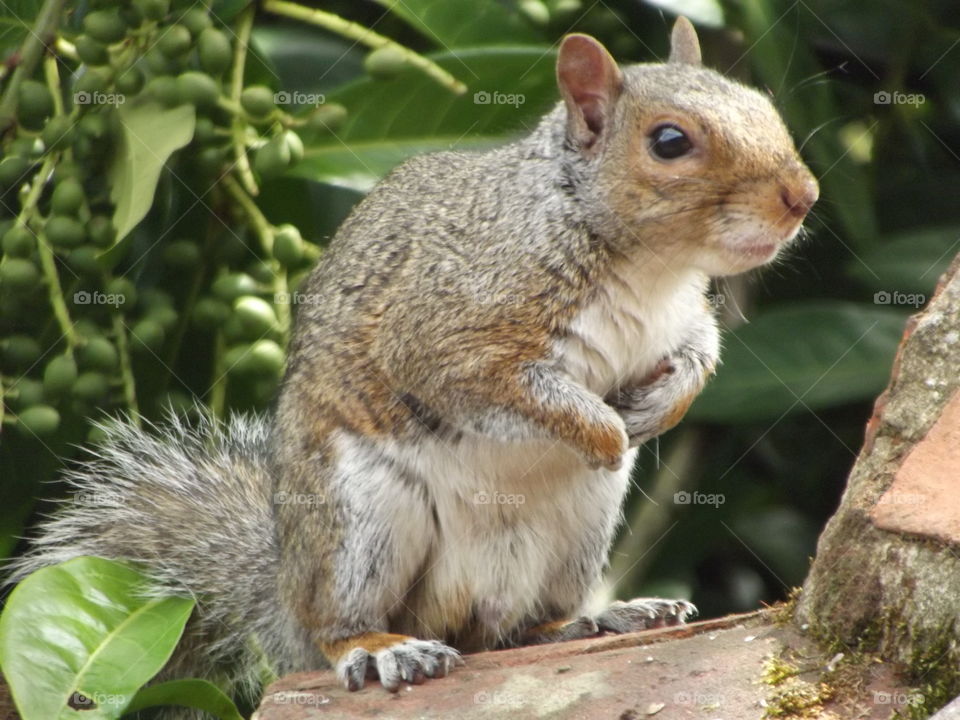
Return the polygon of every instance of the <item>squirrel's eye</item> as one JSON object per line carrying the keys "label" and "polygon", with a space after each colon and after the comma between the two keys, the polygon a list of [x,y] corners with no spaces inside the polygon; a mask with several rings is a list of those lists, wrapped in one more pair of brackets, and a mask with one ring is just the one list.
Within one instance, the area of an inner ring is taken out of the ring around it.
{"label": "squirrel's eye", "polygon": [[693,148],[693,144],[685,133],[676,125],[665,124],[657,127],[650,133],[650,150],[655,157],[662,160],[671,160],[685,155]]}

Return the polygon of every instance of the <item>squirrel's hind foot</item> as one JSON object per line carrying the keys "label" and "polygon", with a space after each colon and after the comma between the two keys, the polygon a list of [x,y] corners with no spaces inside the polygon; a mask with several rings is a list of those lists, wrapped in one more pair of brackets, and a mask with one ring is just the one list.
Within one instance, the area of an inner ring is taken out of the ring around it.
{"label": "squirrel's hind foot", "polygon": [[684,600],[672,600],[657,598],[636,598],[627,602],[615,601],[602,613],[596,617],[597,624],[601,631],[620,633],[634,632],[649,629],[682,624],[688,618],[697,614],[697,608],[691,603]]}

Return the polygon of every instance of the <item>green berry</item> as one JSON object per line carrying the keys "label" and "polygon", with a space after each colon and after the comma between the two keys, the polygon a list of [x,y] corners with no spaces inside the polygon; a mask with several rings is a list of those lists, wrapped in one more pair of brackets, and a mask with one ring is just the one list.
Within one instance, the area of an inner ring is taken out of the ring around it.
{"label": "green berry", "polygon": [[80,182],[74,178],[69,178],[58,183],[55,188],[51,200],[51,206],[52,212],[58,215],[75,216],[83,206],[85,201],[85,196],[83,188]]}
{"label": "green berry", "polygon": [[136,304],[138,299],[138,294],[135,286],[129,279],[122,277],[117,277],[109,281],[105,287],[105,292],[109,295],[113,295],[117,301],[117,305],[128,312],[132,310]]}
{"label": "green berry", "polygon": [[107,137],[110,129],[107,119],[103,113],[86,113],[78,122],[77,127],[80,134],[89,138],[94,141],[98,141]]}
{"label": "green berry", "polygon": [[44,370],[43,378],[44,390],[48,397],[58,397],[67,392],[71,389],[78,376],[77,366],[73,358],[69,355],[60,355],[49,361]]}
{"label": "green berry", "polygon": [[267,339],[261,339],[249,345],[242,345],[231,348],[226,354],[224,360],[229,373],[240,375],[269,376],[276,377],[282,372],[285,360],[283,351],[275,341]]}
{"label": "green berry", "polygon": [[368,54],[364,60],[364,67],[368,74],[376,78],[392,78],[407,67],[407,60],[405,54],[398,48],[394,46],[385,46],[374,50]]}
{"label": "green berry", "polygon": [[192,7],[180,18],[179,22],[185,26],[194,37],[198,36],[205,30],[211,27],[212,22],[207,11],[199,7]]}
{"label": "green berry", "polygon": [[4,233],[2,240],[3,253],[8,256],[22,258],[28,257],[34,249],[36,244],[34,234],[28,229],[19,225],[15,225]]}
{"label": "green berry", "polygon": [[118,92],[124,95],[135,95],[140,92],[144,85],[144,74],[140,69],[134,66],[130,66],[125,70],[118,74],[116,78],[115,85]]}
{"label": "green berry", "polygon": [[178,240],[167,245],[164,249],[163,254],[163,258],[165,262],[176,267],[189,268],[194,268],[201,261],[201,255],[199,249],[196,244],[188,240]]}
{"label": "green berry", "polygon": [[307,120],[309,128],[317,132],[334,132],[340,128],[347,118],[347,111],[345,107],[337,103],[330,103],[318,106],[310,115]]}
{"label": "green berry", "polygon": [[238,320],[245,336],[257,338],[262,336],[276,328],[277,324],[277,316],[272,306],[264,300],[255,296],[244,296],[237,299],[234,304],[234,315]]}
{"label": "green berry", "polygon": [[38,270],[34,264],[26,259],[14,257],[6,257],[0,265],[0,285],[19,291],[31,290],[39,284],[40,277]]}
{"label": "green berry", "polygon": [[104,248],[109,246],[113,243],[116,234],[111,221],[108,217],[101,215],[95,215],[87,222],[87,233],[91,243],[100,248]]}
{"label": "green berry", "polygon": [[173,300],[170,294],[162,290],[155,288],[147,288],[141,291],[138,303],[138,307],[143,310],[146,315],[158,308],[173,307]]}
{"label": "green berry", "polygon": [[58,247],[69,248],[80,246],[86,239],[86,232],[84,226],[74,217],[56,215],[50,218],[45,225],[44,230],[47,239],[54,245]]}
{"label": "green berry", "polygon": [[117,350],[110,341],[102,337],[92,337],[78,351],[78,360],[81,367],[90,370],[99,370],[105,372],[113,372],[118,365],[119,360]]}
{"label": "green berry", "polygon": [[147,52],[144,57],[147,66],[154,76],[172,75],[178,72],[182,64],[179,58],[169,58],[156,47]]}
{"label": "green berry", "polygon": [[165,17],[169,10],[169,0],[134,0],[134,5],[137,6],[145,18],[156,21],[161,20]]}
{"label": "green berry", "polygon": [[103,70],[92,68],[86,71],[79,79],[76,83],[75,88],[76,92],[74,97],[77,104],[82,105],[90,105],[94,100],[93,96],[98,94],[105,93],[109,90],[112,82],[112,73],[108,70]]}
{"label": "green berry", "polygon": [[170,26],[157,41],[157,47],[163,55],[169,58],[178,58],[188,52],[192,44],[192,37],[189,30],[182,25],[175,24]]}
{"label": "green berry", "polygon": [[195,325],[201,329],[206,330],[213,330],[218,328],[224,324],[231,316],[231,310],[229,305],[221,300],[214,298],[201,298],[193,308],[192,319]]}
{"label": "green berry", "polygon": [[87,14],[83,22],[83,27],[86,34],[95,40],[108,45],[120,41],[126,36],[127,26],[116,9],[108,10],[98,10]]}
{"label": "green berry", "polygon": [[19,155],[9,155],[0,162],[0,186],[5,187],[9,187],[23,183],[27,178],[31,163],[27,158]]}
{"label": "green berry", "polygon": [[59,413],[52,407],[40,404],[29,407],[19,414],[17,428],[26,436],[47,436],[53,434],[58,429],[60,422]]}
{"label": "green berry", "polygon": [[27,368],[40,358],[41,350],[39,343],[32,337],[25,335],[13,335],[0,342],[0,358],[4,367],[13,370],[22,370]]}
{"label": "green berry", "polygon": [[200,33],[197,43],[198,54],[201,68],[212,75],[218,75],[227,70],[232,60],[231,44],[226,34],[216,28],[208,27]]}
{"label": "green berry", "polygon": [[254,169],[265,179],[279,176],[291,166],[291,150],[281,135],[270,140],[257,151],[254,162]]}
{"label": "green berry", "polygon": [[179,315],[173,306],[168,305],[164,306],[157,306],[151,309],[146,319],[154,321],[166,331],[171,331],[176,325]]}
{"label": "green berry", "polygon": [[220,85],[208,75],[197,71],[187,71],[178,76],[176,83],[181,102],[193,104],[199,108],[209,108],[215,106],[220,95]]}
{"label": "green berry", "polygon": [[102,274],[105,269],[99,257],[99,250],[93,246],[89,245],[84,245],[70,251],[67,257],[67,263],[74,271],[83,276],[96,277]]}
{"label": "green berry", "polygon": [[26,80],[21,83],[19,90],[19,101],[17,109],[18,119],[23,126],[32,130],[41,130],[46,120],[54,111],[53,99],[46,85],[40,82],[32,80]]}
{"label": "green berry", "polygon": [[275,278],[274,266],[268,260],[258,259],[250,262],[244,270],[258,282],[267,285],[271,285]]}
{"label": "green berry", "polygon": [[[72,142],[73,134],[73,124],[69,117],[61,115],[51,118],[47,123],[42,132],[42,140],[47,150],[57,150],[62,149]],[[57,171],[61,168],[58,166]]]}
{"label": "green berry", "polygon": [[77,379],[72,388],[72,395],[83,402],[95,402],[101,400],[109,392],[109,384],[107,379],[102,373],[94,371],[89,371],[80,374]]}
{"label": "green berry", "polygon": [[163,346],[165,338],[165,333],[163,327],[155,321],[150,319],[144,319],[135,324],[132,330],[131,337],[131,348],[138,352],[157,351]]}
{"label": "green berry", "polygon": [[150,95],[164,106],[169,108],[178,105],[181,101],[181,97],[176,79],[164,75],[152,78],[147,86],[146,90]]}
{"label": "green berry", "polygon": [[540,0],[521,0],[518,4],[518,9],[533,23],[537,25],[543,26],[548,24],[550,20],[550,12],[546,5]]}
{"label": "green berry", "polygon": [[303,256],[303,241],[298,229],[292,225],[286,224],[277,228],[273,246],[273,256],[285,267],[297,266],[301,261]]}
{"label": "green berry", "polygon": [[292,130],[287,130],[281,136],[290,156],[291,165],[295,165],[303,159],[304,153],[304,146],[302,141],[298,134]]}
{"label": "green berry", "polygon": [[240,101],[243,108],[253,119],[263,119],[270,115],[275,109],[274,98],[274,92],[268,87],[261,85],[254,85],[244,89],[241,95]]}
{"label": "green berry", "polygon": [[75,41],[75,46],[81,61],[89,66],[96,66],[108,64],[109,59],[109,54],[106,46],[102,43],[86,35],[79,35]]}
{"label": "green berry", "polygon": [[243,295],[251,295],[257,293],[260,288],[253,278],[246,274],[242,273],[232,273],[221,277],[214,281],[211,289],[215,295],[224,300],[230,302]]}
{"label": "green berry", "polygon": [[43,385],[40,381],[30,378],[20,378],[12,388],[16,394],[14,401],[15,408],[24,409],[28,407],[42,403],[44,399]]}

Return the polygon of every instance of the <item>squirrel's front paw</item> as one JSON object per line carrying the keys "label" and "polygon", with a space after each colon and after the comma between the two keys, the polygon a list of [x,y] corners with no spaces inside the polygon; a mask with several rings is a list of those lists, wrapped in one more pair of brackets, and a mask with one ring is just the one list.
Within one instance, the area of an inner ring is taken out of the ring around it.
{"label": "squirrel's front paw", "polygon": [[396,692],[402,682],[420,685],[426,678],[445,677],[453,667],[464,663],[458,651],[436,640],[421,640],[411,637],[384,635],[380,637],[404,638],[399,641],[377,650],[376,635],[371,635],[372,642],[367,642],[352,649],[336,663],[336,673],[342,684],[349,690],[354,691],[363,688],[366,677],[378,677],[383,687],[392,692]]}
{"label": "squirrel's front paw", "polygon": [[606,400],[619,413],[625,424],[631,447],[636,446],[671,429],[682,419],[703,385],[703,378],[677,369],[672,363],[664,361],[654,371],[640,386],[620,390]]}
{"label": "squirrel's front paw", "polygon": [[636,598],[627,602],[617,601],[611,604],[605,611],[595,618],[598,628],[603,631],[618,633],[624,633],[681,624],[697,613],[696,607],[690,602],[683,600],[671,600],[656,598]]}

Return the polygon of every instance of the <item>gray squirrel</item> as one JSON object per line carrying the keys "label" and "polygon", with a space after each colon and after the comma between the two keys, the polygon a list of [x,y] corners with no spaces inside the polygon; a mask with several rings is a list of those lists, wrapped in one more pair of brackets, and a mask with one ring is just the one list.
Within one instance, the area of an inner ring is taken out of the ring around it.
{"label": "gray squirrel", "polygon": [[600,578],[618,523],[638,445],[676,425],[713,371],[719,355],[717,322],[705,297],[710,277],[744,272],[771,261],[796,235],[818,196],[818,184],[800,158],[780,116],[765,96],[703,67],[694,27],[682,17],[674,25],[669,62],[620,68],[600,43],[584,34],[566,35],[559,49],[556,78],[562,99],[527,138],[484,153],[441,152],[413,158],[395,169],[351,212],[305,285],[277,406],[271,417],[243,417],[191,426],[177,419],[151,433],[122,422],[113,424],[92,460],[69,471],[67,478],[100,506],[69,506],[41,525],[31,550],[17,562],[16,576],[83,554],[138,561],[161,591],[196,596],[197,610],[163,677],[205,677],[239,688],[256,685],[264,662],[277,674],[330,666],[351,691],[375,676],[387,690],[447,674],[466,651],[630,631],[682,622],[696,610],[683,600],[641,599],[616,603],[598,616],[584,615],[585,602]]}

